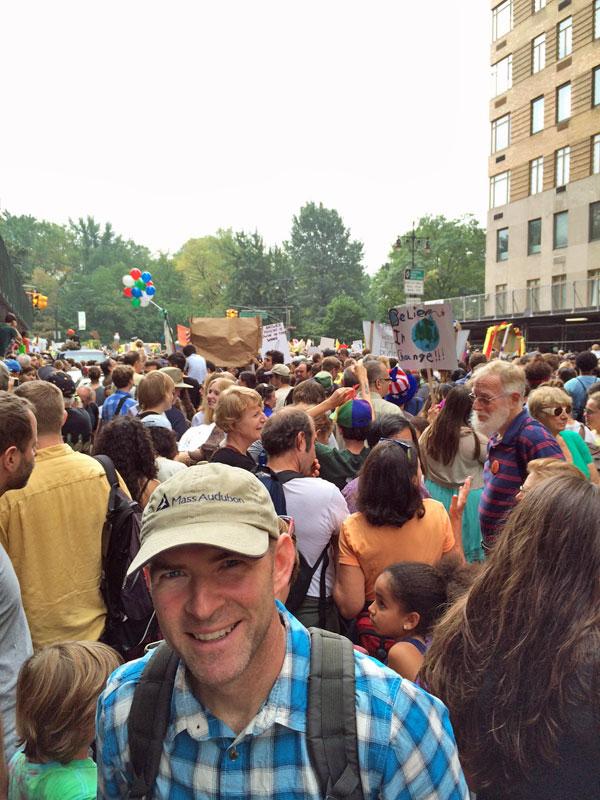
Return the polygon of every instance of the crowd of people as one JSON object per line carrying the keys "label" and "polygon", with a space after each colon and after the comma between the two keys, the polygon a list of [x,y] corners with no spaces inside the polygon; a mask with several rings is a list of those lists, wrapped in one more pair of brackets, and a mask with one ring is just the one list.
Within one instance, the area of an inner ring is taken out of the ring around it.
{"label": "crowd of people", "polygon": [[[0,798],[119,798],[144,795],[134,761],[132,706],[163,646],[133,660],[109,646],[102,582],[109,487],[103,465],[92,456],[108,456],[117,471],[120,488],[141,514],[141,545],[130,557],[129,574],[146,582],[174,668],[153,681],[167,688],[167,709],[155,766],[145,769],[147,797],[264,797],[466,798],[598,798],[600,794],[600,538],[595,514],[600,511],[600,350],[487,358],[475,348],[454,373],[406,374],[393,358],[342,349],[286,358],[276,349],[245,365],[213,365],[191,346],[152,359],[140,344],[98,363],[82,364],[33,353],[10,353],[20,342],[10,335],[0,367],[0,659],[3,770],[0,774]],[[336,775],[336,758],[329,758],[329,786],[320,781],[309,698],[314,681],[312,626],[330,632],[336,641],[352,642],[353,690],[343,693],[341,673],[333,673],[339,699],[321,710],[324,717],[352,705],[354,750]]]}

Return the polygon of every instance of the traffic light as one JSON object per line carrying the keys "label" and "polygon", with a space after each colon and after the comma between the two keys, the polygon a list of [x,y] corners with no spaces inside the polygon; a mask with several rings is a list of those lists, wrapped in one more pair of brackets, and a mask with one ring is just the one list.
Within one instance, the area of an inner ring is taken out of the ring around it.
{"label": "traffic light", "polygon": [[43,310],[47,308],[48,297],[36,291],[31,292],[32,301],[32,305],[34,309]]}
{"label": "traffic light", "polygon": [[230,318],[234,318],[239,316],[239,314],[238,310],[234,309],[227,309],[226,312],[226,317]]}

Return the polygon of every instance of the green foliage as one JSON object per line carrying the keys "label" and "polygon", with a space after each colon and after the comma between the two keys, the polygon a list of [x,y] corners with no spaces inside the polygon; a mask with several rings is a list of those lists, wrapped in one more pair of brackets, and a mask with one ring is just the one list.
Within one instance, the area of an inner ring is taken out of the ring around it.
{"label": "green foliage", "polygon": [[353,298],[343,293],[335,297],[326,307],[323,319],[322,330],[324,335],[335,337],[341,342],[348,344],[355,340],[362,338],[362,324],[364,308]]}
{"label": "green foliage", "polygon": [[[449,220],[439,215],[421,217],[414,233],[423,242],[429,239],[431,252],[428,254],[418,247],[415,252],[415,266],[425,269],[424,300],[432,300],[479,293],[484,291],[485,250],[485,232],[471,214],[458,219]],[[404,283],[404,270],[411,265],[412,258],[410,244],[397,250],[391,249],[387,263],[383,265],[372,279],[371,290],[371,300],[376,307],[377,317],[386,321],[388,308],[405,302]],[[409,230],[400,238],[411,235]]]}
{"label": "green foliage", "polygon": [[302,207],[298,215],[293,218],[290,241],[284,245],[291,262],[291,267],[295,280],[295,294],[301,301],[300,323],[304,334],[309,334],[322,330],[325,308],[342,291],[357,300],[364,296],[368,282],[362,263],[363,251],[362,242],[350,239],[350,234],[337,211],[311,202]]}

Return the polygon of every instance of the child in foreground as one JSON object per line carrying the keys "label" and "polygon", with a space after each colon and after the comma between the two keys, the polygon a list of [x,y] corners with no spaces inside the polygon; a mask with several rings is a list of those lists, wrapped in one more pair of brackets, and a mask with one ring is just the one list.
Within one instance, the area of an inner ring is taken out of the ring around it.
{"label": "child in foreground", "polygon": [[446,578],[439,570],[427,564],[412,562],[403,562],[388,566],[378,577],[375,584],[375,599],[368,609],[373,627],[382,636],[397,639],[388,651],[387,665],[403,677],[415,681],[431,639],[431,632],[435,624],[446,608],[448,600]]}
{"label": "child in foreground", "polygon": [[122,662],[117,653],[106,645],[96,642],[68,642],[49,646],[36,653],[23,664],[17,684],[16,713],[17,731],[23,747],[12,758],[9,767],[9,800],[94,800],[97,792],[97,774],[95,762],[89,757],[89,749],[95,735],[94,726],[96,703],[109,675]]}

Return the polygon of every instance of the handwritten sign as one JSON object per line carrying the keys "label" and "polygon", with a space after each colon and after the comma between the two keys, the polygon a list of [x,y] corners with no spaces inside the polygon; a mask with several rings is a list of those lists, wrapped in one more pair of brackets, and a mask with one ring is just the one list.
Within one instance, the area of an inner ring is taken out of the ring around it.
{"label": "handwritten sign", "polygon": [[263,326],[262,331],[263,336],[262,341],[261,354],[263,358],[268,350],[277,350],[283,353],[284,359],[284,363],[290,363],[291,359],[290,351],[285,329],[283,322],[279,322]]}
{"label": "handwritten sign", "polygon": [[453,316],[450,304],[446,303],[427,305],[416,303],[389,309],[389,317],[400,367],[408,369],[434,369],[453,370],[457,368],[456,347],[456,337],[453,324]]}
{"label": "handwritten sign", "polygon": [[325,349],[335,349],[335,339],[330,337],[324,337],[322,336],[320,340],[319,346],[319,350],[323,351]]}
{"label": "handwritten sign", "polygon": [[363,332],[366,345],[374,355],[379,355],[396,358],[397,354],[393,331],[390,325],[372,321],[363,321]]}

